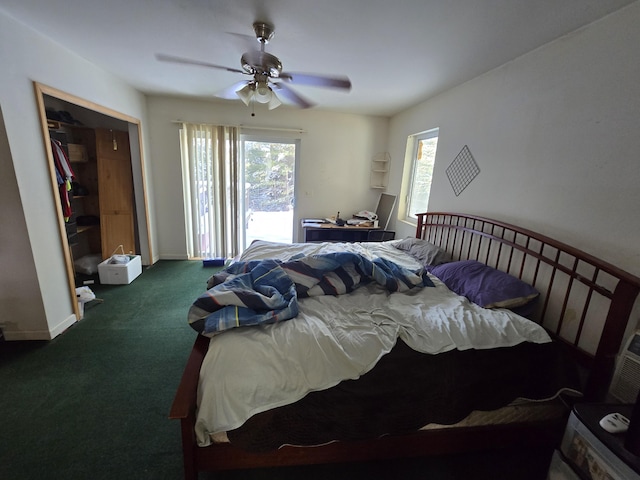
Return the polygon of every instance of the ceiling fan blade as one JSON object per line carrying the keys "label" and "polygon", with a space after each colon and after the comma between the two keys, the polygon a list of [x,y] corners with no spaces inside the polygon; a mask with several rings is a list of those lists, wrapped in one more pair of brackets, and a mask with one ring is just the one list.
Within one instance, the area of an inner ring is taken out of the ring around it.
{"label": "ceiling fan blade", "polygon": [[227,34],[235,38],[237,43],[240,44],[243,51],[259,49],[259,43],[254,35],[248,35],[239,33],[231,32],[224,32]]}
{"label": "ceiling fan blade", "polygon": [[291,83],[302,85],[343,89],[347,91],[351,89],[351,82],[347,76],[328,76],[289,72],[282,72],[279,77]]}
{"label": "ceiling fan blade", "polygon": [[312,102],[299,95],[299,94],[283,83],[275,83],[275,82],[270,84],[278,91],[279,96],[297,105],[302,108],[310,108],[316,104]]}
{"label": "ceiling fan blade", "polygon": [[164,54],[156,54],[156,59],[160,61],[182,64],[200,66],[219,69],[225,70],[230,72],[239,73],[247,73],[242,70],[223,66],[206,62],[195,60]]}
{"label": "ceiling fan blade", "polygon": [[215,93],[214,96],[221,98],[228,99],[238,99],[237,91],[239,90],[249,83],[248,79],[236,83],[226,88]]}

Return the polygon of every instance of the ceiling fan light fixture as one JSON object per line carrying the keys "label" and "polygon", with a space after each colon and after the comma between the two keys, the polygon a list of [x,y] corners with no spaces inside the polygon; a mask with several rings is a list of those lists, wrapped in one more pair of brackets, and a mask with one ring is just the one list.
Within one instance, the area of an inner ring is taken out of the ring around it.
{"label": "ceiling fan light fixture", "polygon": [[251,83],[249,83],[242,88],[236,91],[236,93],[241,100],[248,106],[255,93],[255,86]]}
{"label": "ceiling fan light fixture", "polygon": [[280,106],[282,103],[275,93],[275,92],[272,91],[272,95],[271,99],[268,104],[268,110],[272,110]]}
{"label": "ceiling fan light fixture", "polygon": [[267,83],[260,82],[257,86],[255,90],[254,97],[257,102],[266,104],[272,101],[273,93],[271,89]]}

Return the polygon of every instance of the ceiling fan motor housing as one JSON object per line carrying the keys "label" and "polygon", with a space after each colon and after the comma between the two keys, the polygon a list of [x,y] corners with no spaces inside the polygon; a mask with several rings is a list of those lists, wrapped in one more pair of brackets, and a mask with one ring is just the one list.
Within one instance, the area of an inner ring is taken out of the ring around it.
{"label": "ceiling fan motor housing", "polygon": [[270,77],[275,78],[279,77],[283,67],[279,59],[273,55],[263,51],[251,51],[243,54],[241,58],[241,63],[243,70],[249,74],[264,74]]}

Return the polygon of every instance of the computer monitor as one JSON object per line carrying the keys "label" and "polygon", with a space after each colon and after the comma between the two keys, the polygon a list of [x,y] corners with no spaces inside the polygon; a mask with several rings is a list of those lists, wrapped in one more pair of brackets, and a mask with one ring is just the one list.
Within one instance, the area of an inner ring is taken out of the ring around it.
{"label": "computer monitor", "polygon": [[375,212],[378,217],[379,227],[384,230],[387,230],[389,223],[396,201],[396,195],[393,195],[385,193],[381,193],[378,202]]}

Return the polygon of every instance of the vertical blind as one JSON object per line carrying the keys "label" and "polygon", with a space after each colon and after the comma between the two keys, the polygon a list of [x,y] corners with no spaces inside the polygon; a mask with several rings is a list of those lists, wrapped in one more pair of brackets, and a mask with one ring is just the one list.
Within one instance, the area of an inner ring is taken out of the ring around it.
{"label": "vertical blind", "polygon": [[183,123],[180,131],[187,248],[189,258],[233,257],[239,253],[244,241],[244,235],[240,181],[241,175],[239,159],[239,135],[236,127]]}

